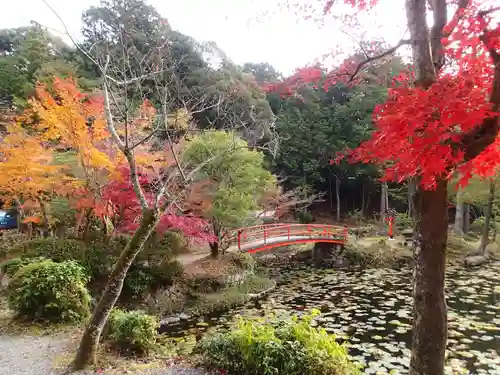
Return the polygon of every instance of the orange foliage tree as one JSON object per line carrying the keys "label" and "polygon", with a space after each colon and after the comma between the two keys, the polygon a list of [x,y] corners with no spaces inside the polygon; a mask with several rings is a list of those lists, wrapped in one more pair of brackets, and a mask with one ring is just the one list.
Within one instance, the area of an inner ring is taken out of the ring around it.
{"label": "orange foliage tree", "polygon": [[[18,123],[13,123],[7,127],[7,133],[0,142],[0,177],[1,195],[4,200],[15,202],[21,214],[25,213],[21,207],[31,206],[41,208],[44,215],[45,225],[49,225],[44,210],[44,200],[54,194],[65,194],[73,186],[74,180],[65,173],[64,166],[53,164],[53,153],[36,134],[31,134]],[[35,222],[40,221],[33,217],[24,217],[25,222]]]}
{"label": "orange foliage tree", "polygon": [[56,152],[64,152],[71,149],[76,155],[76,162],[71,171],[81,182],[79,189],[75,189],[73,193],[76,200],[75,205],[78,211],[77,228],[83,225],[87,227],[91,215],[99,202],[102,189],[116,169],[122,159],[118,150],[110,140],[104,119],[103,102],[100,96],[82,93],[72,79],[65,79],[55,78],[50,87],[43,85],[38,85],[36,89],[36,96],[30,100],[31,112],[36,115],[36,129],[40,132],[42,140],[54,146]]}

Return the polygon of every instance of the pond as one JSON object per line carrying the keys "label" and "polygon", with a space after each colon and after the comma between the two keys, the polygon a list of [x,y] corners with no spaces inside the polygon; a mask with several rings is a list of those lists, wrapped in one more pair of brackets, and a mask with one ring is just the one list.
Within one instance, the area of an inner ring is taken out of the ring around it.
{"label": "pond", "polygon": [[[318,307],[323,313],[317,320],[317,324],[337,335],[340,341],[348,340],[350,354],[353,360],[363,364],[365,374],[407,374],[410,357],[412,300],[411,295],[411,270],[371,269],[355,272],[302,268],[278,272],[279,286],[264,299],[252,302],[243,307],[192,321],[181,322],[168,327],[167,333],[173,336],[194,338],[209,329],[217,329],[228,326],[236,314],[248,316],[263,316],[271,313],[295,314]],[[498,315],[500,311],[500,262],[476,270],[450,269],[447,276],[447,290],[449,313],[449,329],[447,374],[500,374],[500,319]]]}

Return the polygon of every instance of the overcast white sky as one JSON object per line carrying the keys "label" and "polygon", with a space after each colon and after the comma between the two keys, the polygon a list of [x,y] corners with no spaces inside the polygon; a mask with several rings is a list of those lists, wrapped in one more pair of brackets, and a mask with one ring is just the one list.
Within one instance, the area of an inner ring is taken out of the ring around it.
{"label": "overcast white sky", "polygon": [[[145,0],[168,19],[172,27],[199,40],[214,40],[235,63],[267,61],[284,73],[291,73],[296,67],[303,66],[327,52],[332,46],[339,45],[352,46],[352,40],[338,29],[339,23],[333,20],[322,28],[309,21],[300,20],[301,16],[293,15],[277,2],[287,0]],[[34,20],[47,27],[62,30],[60,22],[41,0],[1,0],[0,28],[23,26]],[[365,17],[363,27],[370,29],[370,35],[382,36],[390,43],[394,43],[400,39],[405,31],[404,18],[402,12],[403,0],[383,0],[380,8],[375,16]],[[65,21],[72,35],[78,38],[81,25],[81,13],[90,6],[99,4],[99,0],[47,0]],[[325,0],[292,0],[322,4]]]}

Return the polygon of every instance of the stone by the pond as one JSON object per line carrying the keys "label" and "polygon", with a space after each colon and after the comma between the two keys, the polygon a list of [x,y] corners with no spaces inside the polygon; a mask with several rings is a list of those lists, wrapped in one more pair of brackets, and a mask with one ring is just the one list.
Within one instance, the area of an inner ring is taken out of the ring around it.
{"label": "stone by the pond", "polygon": [[180,322],[180,320],[179,316],[169,316],[164,318],[160,321],[160,325],[165,325],[169,324],[176,323]]}
{"label": "stone by the pond", "polygon": [[478,266],[488,262],[489,261],[488,257],[487,257],[483,255],[472,255],[467,257],[466,256],[465,262],[464,260],[466,266]]}
{"label": "stone by the pond", "polygon": [[190,318],[190,316],[188,314],[184,313],[180,313],[178,316],[180,320],[189,320]]}

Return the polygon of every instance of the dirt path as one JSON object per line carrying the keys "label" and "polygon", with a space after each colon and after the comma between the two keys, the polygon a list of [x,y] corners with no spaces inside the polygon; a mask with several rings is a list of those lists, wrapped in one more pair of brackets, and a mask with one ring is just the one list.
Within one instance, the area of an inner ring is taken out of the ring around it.
{"label": "dirt path", "polygon": [[[70,344],[70,339],[62,336],[15,336],[0,334],[0,373],[3,375],[66,375],[67,371],[54,369],[54,364],[67,350]],[[95,375],[99,374],[106,375],[131,374],[136,375],[205,375],[204,371],[197,369],[176,366],[172,367],[165,366],[165,368],[155,368],[139,370],[121,371],[116,370],[93,372],[95,371],[84,371],[72,373],[74,375]]]}

